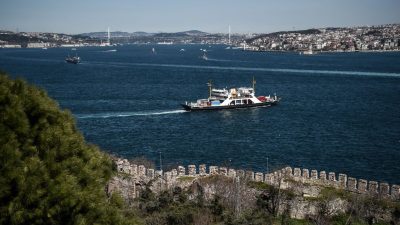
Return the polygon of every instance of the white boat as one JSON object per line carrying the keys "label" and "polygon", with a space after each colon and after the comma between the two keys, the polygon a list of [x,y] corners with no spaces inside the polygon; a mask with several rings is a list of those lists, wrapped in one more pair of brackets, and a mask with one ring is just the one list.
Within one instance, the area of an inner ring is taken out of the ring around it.
{"label": "white boat", "polygon": [[156,44],[161,45],[172,45],[173,43],[174,42],[169,42],[163,41],[165,42],[159,42]]}
{"label": "white boat", "polygon": [[72,57],[68,55],[69,56],[65,58],[65,60],[67,63],[76,64],[80,63],[81,60],[79,56],[76,56],[78,55]]}
{"label": "white boat", "polygon": [[303,55],[313,55],[314,54],[312,50],[310,49],[311,50],[303,51]]}
{"label": "white boat", "polygon": [[275,105],[281,100],[276,96],[255,96],[255,81],[253,77],[253,88],[245,87],[225,89],[214,89],[210,80],[208,84],[209,90],[209,97],[206,99],[200,99],[195,102],[186,102],[185,104],[181,104],[183,108],[187,111],[217,110],[226,109],[247,108],[269,106]]}
{"label": "white boat", "polygon": [[206,54],[207,53],[204,53],[201,58],[204,60],[208,60],[208,58]]}

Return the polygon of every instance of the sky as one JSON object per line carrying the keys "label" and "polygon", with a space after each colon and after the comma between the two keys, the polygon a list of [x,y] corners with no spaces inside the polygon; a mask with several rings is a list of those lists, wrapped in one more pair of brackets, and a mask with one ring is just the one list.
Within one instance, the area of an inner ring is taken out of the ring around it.
{"label": "sky", "polygon": [[400,23],[400,0],[246,0],[144,0],[140,1],[134,0],[70,0],[66,1],[48,0],[0,0],[0,30],[35,32],[52,32],[74,34],[87,32],[104,31],[109,27],[111,31],[121,31],[132,32],[136,31],[155,32],[176,32],[194,29],[214,33],[227,33],[229,24],[233,33],[264,33],[287,30],[332,27],[341,27],[371,25],[378,25],[392,23]]}

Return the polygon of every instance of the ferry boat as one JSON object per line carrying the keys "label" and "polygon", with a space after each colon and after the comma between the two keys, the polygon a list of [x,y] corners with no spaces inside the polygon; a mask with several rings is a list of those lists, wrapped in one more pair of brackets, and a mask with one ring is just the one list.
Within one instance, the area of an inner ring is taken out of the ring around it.
{"label": "ferry boat", "polygon": [[181,104],[183,108],[187,111],[215,110],[228,109],[245,108],[258,107],[262,107],[275,105],[281,100],[276,95],[272,96],[260,96],[256,97],[255,92],[255,80],[253,77],[253,87],[245,87],[226,89],[216,89],[212,87],[211,81],[207,82],[209,89],[209,97],[206,99],[200,99],[195,102],[186,102],[185,104]]}
{"label": "ferry boat", "polygon": [[76,56],[71,57],[69,56],[65,58],[65,61],[68,63],[76,64],[80,63],[80,57]]}

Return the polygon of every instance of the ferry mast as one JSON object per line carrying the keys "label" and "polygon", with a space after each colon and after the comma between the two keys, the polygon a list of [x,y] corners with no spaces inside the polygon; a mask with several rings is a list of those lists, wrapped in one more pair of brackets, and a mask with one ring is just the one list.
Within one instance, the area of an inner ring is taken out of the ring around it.
{"label": "ferry mast", "polygon": [[212,88],[212,80],[209,80],[209,82],[207,84],[209,88],[209,98],[211,98]]}
{"label": "ferry mast", "polygon": [[253,75],[252,85],[253,89],[253,93],[255,93],[255,87],[256,81],[254,76]]}

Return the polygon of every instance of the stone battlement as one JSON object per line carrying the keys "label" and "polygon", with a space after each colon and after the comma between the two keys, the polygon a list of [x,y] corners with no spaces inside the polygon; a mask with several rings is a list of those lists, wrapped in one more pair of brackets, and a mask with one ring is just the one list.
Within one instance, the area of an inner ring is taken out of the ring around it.
{"label": "stone battlement", "polygon": [[198,166],[194,165],[188,165],[187,168],[183,166],[179,166],[175,169],[165,172],[160,170],[148,169],[145,166],[132,164],[127,159],[115,159],[118,172],[130,175],[137,182],[146,183],[151,180],[159,178],[163,180],[167,186],[172,186],[177,183],[180,177],[202,177],[216,175],[220,175],[232,178],[245,179],[258,182],[264,182],[268,184],[285,188],[289,187],[291,183],[298,182],[308,184],[333,187],[361,194],[371,194],[394,199],[400,199],[400,185],[390,185],[385,182],[368,181],[364,179],[357,179],[352,177],[348,177],[346,174],[330,172],[288,167],[269,173],[255,172],[252,171],[238,170],[232,168],[213,166],[207,167],[204,163]]}

